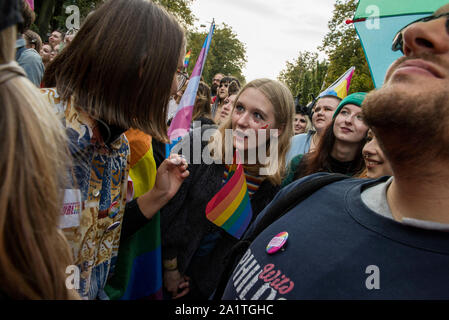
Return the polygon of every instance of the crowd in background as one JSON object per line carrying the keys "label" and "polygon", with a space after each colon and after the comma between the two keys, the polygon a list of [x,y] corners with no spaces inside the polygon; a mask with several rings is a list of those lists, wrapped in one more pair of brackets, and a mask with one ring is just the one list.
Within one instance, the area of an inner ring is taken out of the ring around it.
{"label": "crowd in background", "polygon": [[[183,68],[187,39],[179,22],[158,4],[142,0],[109,0],[89,15],[79,30],[53,30],[46,44],[30,27],[35,15],[25,0],[3,2],[0,36],[0,95],[3,111],[0,117],[2,136],[0,231],[0,297],[7,299],[209,299],[213,297],[221,299],[388,298],[449,298],[447,268],[449,260],[447,202],[447,133],[449,58],[446,5],[427,21],[419,21],[400,32],[404,57],[394,63],[387,74],[385,87],[370,93],[358,92],[341,97],[335,94],[323,95],[307,107],[299,105],[288,88],[278,80],[256,79],[242,85],[236,77],[219,73],[199,83],[195,101],[190,132],[178,143],[183,152],[166,154],[167,131],[190,81]],[[218,224],[205,216],[211,198],[220,193],[236,172],[235,166],[225,162],[226,146],[244,153],[252,150],[272,156],[274,140],[278,162],[241,163],[248,194],[232,188],[228,193],[247,203],[240,210],[251,210],[247,228],[236,238],[232,225]],[[380,265],[384,279],[390,280],[375,294],[365,288],[364,269],[371,264]],[[329,182],[299,203],[291,197],[320,177],[337,176],[343,181]],[[74,264],[80,272],[73,288],[67,286],[66,267]],[[292,212],[266,224],[268,215],[284,205]],[[203,139],[199,149],[192,143],[196,134],[202,135],[212,129],[213,135]],[[214,163],[186,161],[206,153],[212,156]],[[231,260],[243,239],[251,239],[235,260]],[[224,144],[226,129],[233,132],[232,141]],[[256,131],[256,142],[249,138],[249,131]],[[423,135],[433,142],[423,142]],[[430,80],[424,85],[420,77]],[[259,173],[268,168],[269,175]]]}

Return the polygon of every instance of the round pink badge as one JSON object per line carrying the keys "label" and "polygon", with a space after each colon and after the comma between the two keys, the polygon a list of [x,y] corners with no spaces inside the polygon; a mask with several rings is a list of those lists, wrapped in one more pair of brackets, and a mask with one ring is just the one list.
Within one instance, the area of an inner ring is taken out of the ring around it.
{"label": "round pink badge", "polygon": [[266,248],[266,252],[269,254],[272,254],[280,250],[285,244],[288,238],[288,233],[284,231],[275,236],[268,244]]}

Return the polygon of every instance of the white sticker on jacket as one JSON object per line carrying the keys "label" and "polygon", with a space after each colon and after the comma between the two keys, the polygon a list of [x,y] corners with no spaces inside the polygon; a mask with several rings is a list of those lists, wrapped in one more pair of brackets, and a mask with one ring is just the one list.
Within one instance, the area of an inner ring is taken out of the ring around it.
{"label": "white sticker on jacket", "polygon": [[60,221],[60,228],[62,229],[74,227],[78,227],[80,224],[80,216],[82,208],[81,195],[81,191],[78,189],[65,189],[64,194],[64,199],[62,211]]}

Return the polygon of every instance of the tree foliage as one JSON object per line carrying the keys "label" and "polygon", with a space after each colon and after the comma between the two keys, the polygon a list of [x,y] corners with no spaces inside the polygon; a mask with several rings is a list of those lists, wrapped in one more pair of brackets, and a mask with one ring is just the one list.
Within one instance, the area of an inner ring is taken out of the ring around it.
{"label": "tree foliage", "polygon": [[[65,22],[68,16],[65,11],[68,5],[76,5],[80,10],[80,17],[81,23],[89,13],[105,1],[103,0],[47,0],[43,1],[36,1],[35,3],[36,21],[33,29],[40,34],[44,41],[47,39],[47,33],[57,29],[65,30]],[[193,0],[153,0],[154,2],[159,4],[167,9],[167,11],[171,12],[186,29],[193,26],[195,18],[189,6],[195,1]]]}
{"label": "tree foliage", "polygon": [[[278,79],[286,83],[294,95],[301,94],[301,104],[304,105],[304,101],[309,99],[310,92],[315,95],[326,88],[330,85],[352,66],[355,66],[355,72],[351,82],[349,93],[361,91],[367,92],[374,88],[369,69],[364,53],[354,27],[345,23],[346,19],[353,17],[357,6],[357,0],[336,0],[332,18],[328,23],[329,31],[324,38],[322,44],[318,49],[325,52],[328,57],[328,62],[317,62],[317,54],[309,52],[301,52],[295,61],[286,63],[286,67],[279,75]],[[321,85],[324,77],[324,86]]]}
{"label": "tree foliage", "polygon": [[298,58],[291,62],[287,61],[285,69],[281,71],[278,80],[284,82],[288,87],[294,96],[299,96],[299,104],[305,106],[312,100],[312,95],[316,96],[320,93],[327,70],[328,66],[327,61],[318,61],[318,53],[306,52],[300,52]]}
{"label": "tree foliage", "polygon": [[192,26],[194,22],[195,18],[189,6],[195,1],[193,0],[152,0],[156,3],[158,3],[167,9],[167,11],[171,12],[186,29]]}
{"label": "tree foliage", "polygon": [[364,53],[354,27],[345,23],[346,19],[353,17],[357,6],[357,0],[336,0],[332,17],[328,24],[329,31],[323,40],[322,45],[319,49],[324,51],[328,55],[329,63],[328,72],[325,81],[327,86],[331,84],[348,69],[353,65],[356,69],[351,82],[350,93],[361,91],[369,91],[374,88],[369,69]]}
{"label": "tree foliage", "polygon": [[[245,83],[245,79],[242,73],[242,70],[247,62],[245,45],[237,38],[237,36],[230,26],[224,23],[221,25],[217,25],[213,36],[210,48],[203,71],[203,78],[205,82],[209,84],[216,73],[222,73],[225,75],[232,75],[239,79],[241,84]],[[192,72],[208,32],[191,31],[188,35],[187,51],[191,50],[191,57],[187,71],[190,75]]]}

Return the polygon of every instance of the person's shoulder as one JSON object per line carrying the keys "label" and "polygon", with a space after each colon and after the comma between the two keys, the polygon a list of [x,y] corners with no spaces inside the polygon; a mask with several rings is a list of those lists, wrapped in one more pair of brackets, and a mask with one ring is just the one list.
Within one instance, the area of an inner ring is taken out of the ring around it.
{"label": "person's shoulder", "polygon": [[18,60],[18,62],[29,62],[42,63],[42,59],[40,55],[35,49],[29,48],[25,50],[24,50],[20,56],[20,57]]}

